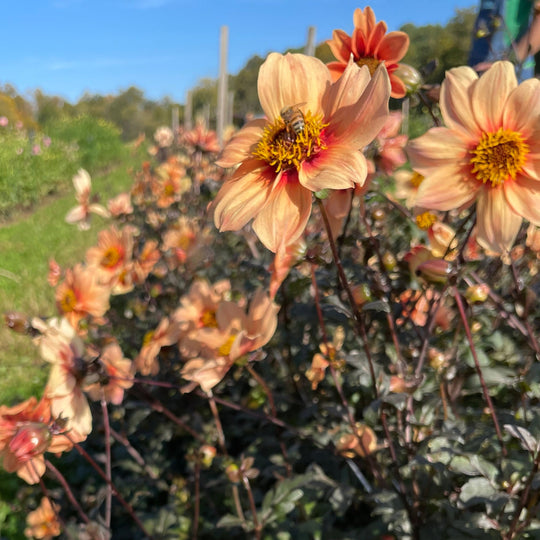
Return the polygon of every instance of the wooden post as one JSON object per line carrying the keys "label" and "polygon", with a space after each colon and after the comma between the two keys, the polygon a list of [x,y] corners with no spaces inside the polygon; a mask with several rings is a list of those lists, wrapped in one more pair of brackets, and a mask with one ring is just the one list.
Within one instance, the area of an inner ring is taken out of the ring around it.
{"label": "wooden post", "polygon": [[308,28],[308,33],[307,42],[304,50],[305,54],[310,56],[314,56],[315,52],[315,41],[316,29],[313,25]]}
{"label": "wooden post", "polygon": [[193,128],[192,117],[193,112],[192,111],[192,93],[189,89],[186,96],[186,101],[184,113],[184,126],[186,130],[190,130]]}
{"label": "wooden post", "polygon": [[172,109],[171,124],[171,128],[176,137],[177,132],[178,134],[179,124],[179,107],[175,105]]}
{"label": "wooden post", "polygon": [[227,69],[228,39],[228,26],[222,26],[220,36],[220,64],[218,84],[218,92],[217,115],[216,128],[219,144],[223,145],[223,134],[225,125],[227,105],[228,83]]}

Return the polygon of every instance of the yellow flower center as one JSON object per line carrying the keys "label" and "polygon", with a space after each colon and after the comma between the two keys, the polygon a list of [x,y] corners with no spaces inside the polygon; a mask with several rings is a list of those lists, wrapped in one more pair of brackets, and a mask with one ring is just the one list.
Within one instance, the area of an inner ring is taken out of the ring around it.
{"label": "yellow flower center", "polygon": [[155,334],[155,331],[153,330],[149,330],[151,331],[146,332],[143,338],[143,347],[149,345],[152,341]]}
{"label": "yellow flower center", "polygon": [[215,311],[211,310],[206,310],[202,315],[200,318],[200,323],[203,327],[208,328],[217,328],[218,326],[216,315]]}
{"label": "yellow flower center", "polygon": [[478,180],[484,183],[491,182],[492,187],[497,187],[510,178],[514,180],[523,167],[530,147],[525,143],[521,134],[510,130],[500,128],[495,132],[483,133],[479,143],[474,150],[470,150],[471,158],[472,172]]}
{"label": "yellow flower center", "polygon": [[233,344],[237,335],[233,334],[219,347],[218,351],[220,356],[228,356],[230,353]]}
{"label": "yellow flower center", "polygon": [[365,65],[368,67],[371,77],[374,73],[376,69],[380,64],[381,63],[378,59],[371,57],[363,57],[356,60],[356,64],[361,67]]}
{"label": "yellow flower center", "polygon": [[270,166],[275,167],[276,172],[294,168],[299,169],[302,162],[308,159],[322,150],[327,148],[324,142],[323,131],[328,124],[322,123],[322,115],[313,116],[309,110],[304,114],[296,109],[296,119],[286,122],[282,117],[278,117],[274,122],[266,126],[261,137],[252,154],[256,157],[266,161]]}
{"label": "yellow flower center", "polygon": [[419,173],[415,171],[413,171],[413,173],[410,179],[410,183],[411,183],[413,187],[418,188],[425,178],[424,176]]}
{"label": "yellow flower center", "polygon": [[59,303],[61,310],[65,313],[72,312],[75,308],[77,301],[76,295],[73,289],[67,289]]}
{"label": "yellow flower center", "polygon": [[437,217],[432,213],[427,211],[416,216],[416,222],[419,228],[425,230],[429,229],[437,220]]}
{"label": "yellow flower center", "polygon": [[101,260],[101,266],[108,268],[112,268],[116,266],[121,259],[121,255],[120,250],[116,247],[110,247],[106,249]]}

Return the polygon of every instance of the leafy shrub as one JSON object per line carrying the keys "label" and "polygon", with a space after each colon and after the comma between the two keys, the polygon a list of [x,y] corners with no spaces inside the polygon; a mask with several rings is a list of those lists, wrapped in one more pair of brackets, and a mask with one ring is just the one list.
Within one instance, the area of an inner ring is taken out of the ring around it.
{"label": "leafy shrub", "polygon": [[47,133],[51,139],[57,139],[68,145],[72,145],[77,152],[79,166],[93,172],[97,169],[114,163],[125,152],[125,148],[122,142],[120,130],[111,123],[101,119],[95,119],[89,116],[83,115],[73,118],[67,117],[53,121],[44,127]]}

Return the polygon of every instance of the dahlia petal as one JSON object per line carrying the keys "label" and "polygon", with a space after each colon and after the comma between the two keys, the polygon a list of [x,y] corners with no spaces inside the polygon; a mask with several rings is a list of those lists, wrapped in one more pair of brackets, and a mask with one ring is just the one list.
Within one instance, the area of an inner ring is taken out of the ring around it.
{"label": "dahlia petal", "polygon": [[471,104],[470,93],[471,86],[478,80],[478,76],[474,70],[466,65],[449,70],[446,74],[446,78],[441,87],[440,104],[443,117],[446,125],[450,128],[458,130],[464,130],[471,135],[478,135],[480,131],[477,125]]}
{"label": "dahlia petal", "polygon": [[[526,137],[530,136],[539,128],[534,125],[538,123],[538,117],[532,114],[531,111],[540,111],[540,80],[536,79],[528,79],[520,84],[512,91],[507,100],[505,106],[502,119],[502,123],[505,128],[521,133]],[[530,137],[534,140],[538,140],[538,137]]]}
{"label": "dahlia petal", "polygon": [[[329,134],[338,141],[359,149],[367,145],[375,138],[382,128],[388,116],[388,106],[390,90],[389,78],[385,66],[379,66],[363,91],[360,98],[356,103],[348,107],[340,107],[333,116],[327,129]],[[351,80],[358,80],[360,84],[366,75],[356,72]],[[344,97],[349,90],[343,89],[339,94],[341,99],[345,99]],[[351,64],[350,69],[354,69]]]}
{"label": "dahlia petal", "polygon": [[409,47],[409,37],[405,32],[397,31],[392,31],[383,37],[376,51],[377,57],[388,62],[396,63],[404,57]]}
{"label": "dahlia petal", "polygon": [[91,187],[91,178],[89,174],[86,170],[81,168],[73,178],[72,181],[77,194],[82,195],[86,194],[90,191]]}
{"label": "dahlia petal", "polygon": [[66,216],[65,219],[66,222],[72,224],[76,223],[85,219],[88,217],[88,208],[84,206],[79,205],[71,209]]}
{"label": "dahlia petal", "polygon": [[455,165],[459,162],[463,162],[467,158],[468,152],[463,139],[454,132],[447,128],[443,127],[433,128],[423,135],[410,141],[407,146],[407,153],[411,162],[412,168],[425,176],[429,175],[433,168],[449,165]]}
{"label": "dahlia petal", "polygon": [[333,81],[337,81],[342,75],[346,68],[346,64],[339,62],[331,62],[326,65],[329,70]]}
{"label": "dahlia petal", "polygon": [[346,64],[349,60],[351,52],[351,37],[347,33],[339,29],[333,31],[331,40],[327,40],[327,43],[330,48],[332,53],[336,59],[342,64]]}
{"label": "dahlia petal", "polygon": [[356,8],[353,15],[353,21],[355,28],[357,28],[367,35],[370,33],[375,26],[376,22],[376,18],[374,13],[371,7],[367,6],[363,12],[361,8]]}
{"label": "dahlia petal", "polygon": [[522,222],[522,217],[513,212],[506,202],[502,188],[484,187],[479,193],[477,201],[477,240],[484,247],[498,253],[502,253],[511,249]]}
{"label": "dahlia petal", "polygon": [[538,182],[525,177],[519,177],[514,181],[508,181],[503,184],[503,189],[506,200],[514,212],[534,224],[540,227],[540,186]]}
{"label": "dahlia petal", "polygon": [[245,125],[238,133],[234,135],[230,142],[226,146],[222,154],[215,163],[221,167],[228,168],[240,163],[250,157],[250,152],[253,145],[256,144],[262,135],[264,126],[268,123],[265,119],[256,119]]}
{"label": "dahlia petal", "polygon": [[356,183],[360,185],[364,184],[367,174],[367,164],[364,155],[359,151],[351,151],[351,148],[332,145],[325,151],[317,155],[315,159],[303,163],[299,173],[299,180],[302,185],[314,192],[326,189],[342,190],[354,187]]}
{"label": "dahlia petal", "polygon": [[[377,52],[378,47],[384,37],[386,33],[387,29],[386,23],[381,21],[376,24],[374,29],[368,37],[366,44],[366,50],[364,51],[364,55],[359,54],[359,56],[373,56],[377,58],[380,58]],[[354,40],[352,44],[354,53],[355,44]]]}
{"label": "dahlia petal", "polygon": [[266,163],[252,159],[240,166],[232,177],[223,184],[212,204],[215,225],[220,231],[239,230],[251,219],[256,215],[267,202],[275,175],[266,165]]}
{"label": "dahlia petal", "polygon": [[260,68],[258,80],[258,93],[262,109],[271,122],[280,116],[281,109],[288,106],[301,105],[303,110],[310,110],[314,115],[320,112],[320,105],[321,98],[327,86],[331,81],[331,76],[326,65],[316,58],[300,54],[290,54],[282,55],[278,53],[271,53]]}
{"label": "dahlia petal", "polygon": [[471,182],[466,174],[460,171],[459,166],[448,165],[438,167],[423,180],[419,187],[415,201],[415,206],[431,209],[435,209],[445,211],[461,207],[470,204],[473,200],[479,188],[479,184]]}
{"label": "dahlia petal", "polygon": [[406,95],[407,91],[405,84],[401,79],[393,74],[389,75],[391,86],[391,97],[396,99],[404,97]]}
{"label": "dahlia petal", "polygon": [[514,65],[506,61],[497,61],[471,87],[471,105],[475,115],[476,121],[483,132],[492,132],[497,130],[501,125],[505,104],[510,94],[517,86],[517,82]]}
{"label": "dahlia petal", "polygon": [[281,242],[290,243],[296,240],[303,232],[311,212],[312,198],[312,193],[298,182],[284,180],[273,190],[269,200],[258,214],[253,223],[253,229],[263,244],[272,252],[276,252]]}
{"label": "dahlia petal", "polygon": [[[325,121],[333,117],[332,122],[342,122],[341,118],[333,116],[337,113],[340,113],[340,109],[354,105],[358,102],[362,93],[369,83],[371,76],[367,67],[360,68],[351,59],[346,66],[340,65],[344,69],[340,78],[330,86],[329,86],[322,99],[322,107],[325,113]],[[340,114],[350,119],[350,110],[345,114]]]}

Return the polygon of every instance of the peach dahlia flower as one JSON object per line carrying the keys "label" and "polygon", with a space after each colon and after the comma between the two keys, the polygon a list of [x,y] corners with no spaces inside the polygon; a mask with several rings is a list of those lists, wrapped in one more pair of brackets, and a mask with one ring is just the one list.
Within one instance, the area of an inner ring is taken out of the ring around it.
{"label": "peach dahlia flower", "polygon": [[[217,163],[221,167],[239,166],[222,187],[213,203],[215,225],[222,231],[240,229],[253,218],[253,229],[263,244],[275,253],[281,242],[291,243],[302,234],[311,212],[312,193],[325,189],[345,189],[363,184],[367,175],[366,159],[359,150],[371,142],[383,126],[388,114],[389,84],[386,69],[380,68],[371,77],[368,69],[350,63],[339,80],[333,84],[329,69],[318,59],[299,54],[285,54],[271,53],[261,67],[258,80],[258,95],[267,119],[258,119],[250,122],[232,138]],[[282,119],[281,111],[290,107],[295,111],[297,119],[303,117],[303,127],[297,122],[295,130]]]}
{"label": "peach dahlia flower", "polygon": [[518,86],[513,65],[509,61],[496,62],[481,78],[470,67],[458,67],[449,71],[442,85],[440,107],[446,126],[434,128],[409,144],[408,151],[413,168],[426,178],[419,186],[415,204],[422,207],[445,211],[470,205],[476,201],[477,240],[484,247],[498,253],[508,251],[512,245],[524,218],[540,226],[540,81],[535,79],[526,80]]}
{"label": "peach dahlia flower", "polygon": [[332,39],[327,42],[337,61],[328,64],[334,80],[340,77],[345,70],[351,56],[357,65],[367,65],[372,75],[379,64],[384,64],[388,72],[391,85],[391,96],[395,98],[405,97],[406,89],[404,82],[394,73],[399,66],[398,62],[405,56],[409,45],[409,38],[406,33],[399,31],[387,32],[387,24],[380,20],[377,24],[373,10],[368,6],[363,11],[358,7],[353,14],[354,30],[351,37],[342,30],[334,30]]}

